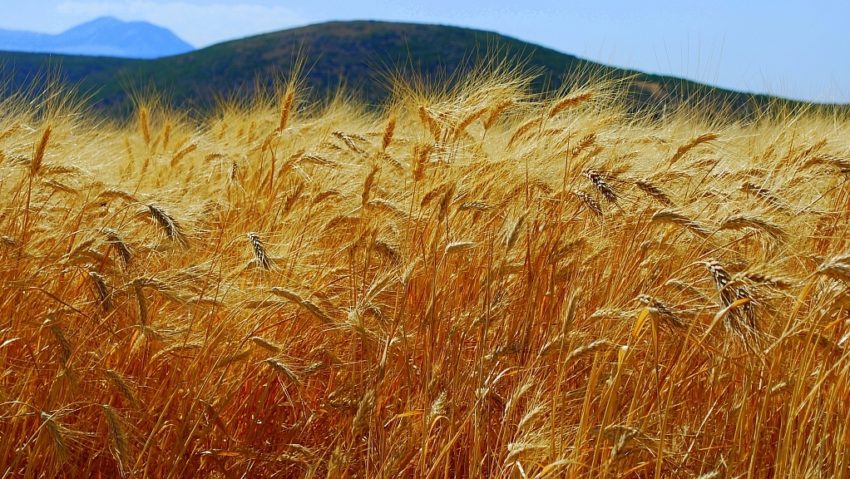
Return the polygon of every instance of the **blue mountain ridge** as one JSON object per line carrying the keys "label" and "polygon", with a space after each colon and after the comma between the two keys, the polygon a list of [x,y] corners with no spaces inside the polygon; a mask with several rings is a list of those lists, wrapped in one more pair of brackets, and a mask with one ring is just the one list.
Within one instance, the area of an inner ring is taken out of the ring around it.
{"label": "blue mountain ridge", "polygon": [[46,34],[22,31],[0,29],[0,50],[35,53],[44,53],[148,59],[170,56],[194,51],[194,47],[180,38],[168,29],[143,21],[126,22],[112,17],[102,17],[79,25],[59,34]]}

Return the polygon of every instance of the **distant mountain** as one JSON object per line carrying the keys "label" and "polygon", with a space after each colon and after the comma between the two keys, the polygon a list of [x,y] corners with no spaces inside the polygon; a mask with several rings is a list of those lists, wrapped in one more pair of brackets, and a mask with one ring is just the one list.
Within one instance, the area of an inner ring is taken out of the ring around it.
{"label": "distant mountain", "polygon": [[0,90],[5,82],[7,92],[23,88],[36,88],[34,80],[47,70],[57,73],[84,93],[89,93],[96,107],[118,117],[129,111],[130,102],[127,91],[159,91],[175,106],[203,111],[214,105],[216,99],[235,95],[243,99],[252,93],[257,84],[267,84],[291,71],[296,59],[302,58],[306,65],[304,76],[305,83],[317,98],[342,87],[370,104],[380,104],[389,94],[386,78],[387,71],[422,78],[454,73],[454,78],[461,77],[472,65],[487,60],[495,50],[499,58],[518,61],[540,77],[533,86],[539,92],[553,91],[599,77],[629,80],[629,93],[635,105],[661,109],[688,104],[742,116],[770,107],[795,108],[810,104],[768,96],[725,90],[674,77],[654,75],[602,65],[556,51],[490,32],[448,26],[362,21],[317,24],[228,42],[180,55],[152,60],[137,60],[27,54],[0,54]]}
{"label": "distant mountain", "polygon": [[151,59],[191,52],[194,48],[167,29],[143,21],[126,22],[110,17],[102,17],[83,24],[56,35],[10,30],[0,30],[0,50],[23,52],[116,57],[143,59]]}

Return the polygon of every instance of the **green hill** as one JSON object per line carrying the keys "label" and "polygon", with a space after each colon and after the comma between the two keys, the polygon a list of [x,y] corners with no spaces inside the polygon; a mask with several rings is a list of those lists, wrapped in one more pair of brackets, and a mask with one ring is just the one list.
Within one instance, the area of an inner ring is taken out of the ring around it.
{"label": "green hill", "polygon": [[701,102],[716,108],[730,108],[744,114],[776,102],[791,106],[805,105],[798,102],[725,90],[671,77],[652,75],[605,66],[495,33],[447,26],[361,21],[324,23],[223,43],[182,55],[153,60],[136,60],[36,54],[0,53],[0,79],[7,79],[7,92],[33,85],[40,72],[53,71],[82,92],[91,94],[95,107],[117,115],[129,107],[128,91],[162,91],[175,105],[203,110],[214,104],[216,98],[236,94],[251,94],[258,80],[269,83],[290,71],[296,58],[306,60],[305,80],[313,92],[320,94],[336,89],[342,81],[348,89],[369,102],[378,103],[388,95],[385,74],[403,68],[408,74],[429,76],[461,70],[484,60],[488,53],[497,52],[503,57],[523,60],[527,68],[540,74],[535,87],[542,91],[585,80],[590,72],[609,78],[633,78],[631,92],[638,105],[675,105],[681,102]]}

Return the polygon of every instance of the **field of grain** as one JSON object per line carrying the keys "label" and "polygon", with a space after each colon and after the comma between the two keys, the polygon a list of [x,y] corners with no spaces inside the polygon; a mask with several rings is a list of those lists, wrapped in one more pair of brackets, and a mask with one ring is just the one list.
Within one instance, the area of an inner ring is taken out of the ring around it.
{"label": "field of grain", "polygon": [[758,119],[719,121],[692,111],[634,115],[621,106],[618,85],[589,85],[546,100],[527,94],[527,78],[480,75],[444,94],[424,95],[403,87],[380,113],[341,98],[322,105],[309,104],[300,84],[289,83],[272,99],[222,107],[201,121],[148,103],[126,123],[106,121],[54,99],[0,104],[0,477],[529,477],[846,477],[850,468],[850,184],[850,122],[827,114],[775,113]]}

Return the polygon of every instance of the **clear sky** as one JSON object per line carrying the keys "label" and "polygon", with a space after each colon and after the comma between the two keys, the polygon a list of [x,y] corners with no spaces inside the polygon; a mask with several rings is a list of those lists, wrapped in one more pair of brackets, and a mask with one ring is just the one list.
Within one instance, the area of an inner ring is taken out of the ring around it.
{"label": "clear sky", "polygon": [[146,20],[169,28],[187,41],[200,47],[224,40],[330,20],[369,19],[449,24],[491,30],[596,61],[656,73],[671,74],[740,90],[762,92],[809,100],[850,103],[850,0],[717,0],[713,1],[661,0],[490,0],[473,2],[457,0],[404,1],[370,1],[176,0],[0,0],[0,28],[56,33],[97,16],[110,15],[126,20]]}

